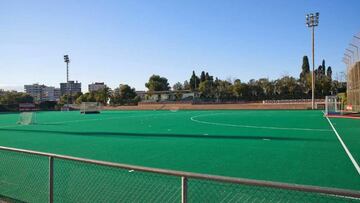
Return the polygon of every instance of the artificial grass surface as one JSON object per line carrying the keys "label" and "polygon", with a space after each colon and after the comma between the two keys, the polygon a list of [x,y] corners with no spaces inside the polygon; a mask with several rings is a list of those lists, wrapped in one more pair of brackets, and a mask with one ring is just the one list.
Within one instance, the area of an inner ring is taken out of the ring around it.
{"label": "artificial grass surface", "polygon": [[[212,111],[104,111],[100,114],[82,115],[78,112],[37,112],[37,125],[21,126],[15,125],[18,118],[18,114],[0,114],[0,145],[5,146],[66,155],[159,168],[236,177],[275,181],[300,184],[360,190],[360,177],[326,120],[320,111],[250,110],[216,110]],[[360,162],[360,128],[360,120],[331,119],[356,160]],[[3,173],[0,179],[7,178]],[[34,168],[29,162],[28,168]],[[12,163],[15,171],[17,166]],[[35,176],[36,170],[31,174]]]}

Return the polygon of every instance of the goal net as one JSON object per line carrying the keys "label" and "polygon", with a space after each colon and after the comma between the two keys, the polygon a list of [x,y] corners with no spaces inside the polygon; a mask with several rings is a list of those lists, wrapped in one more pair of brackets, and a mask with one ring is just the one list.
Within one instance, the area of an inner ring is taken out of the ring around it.
{"label": "goal net", "polygon": [[33,112],[23,112],[21,113],[20,113],[18,122],[17,123],[17,124],[24,125],[28,125],[35,124],[36,122],[36,114]]}
{"label": "goal net", "polygon": [[340,102],[338,97],[336,96],[326,96],[325,99],[325,115],[337,115],[342,113],[342,107],[341,102]]}
{"label": "goal net", "polygon": [[80,113],[85,114],[96,113],[100,113],[101,107],[101,105],[97,102],[83,102],[82,104],[81,102],[80,109]]}

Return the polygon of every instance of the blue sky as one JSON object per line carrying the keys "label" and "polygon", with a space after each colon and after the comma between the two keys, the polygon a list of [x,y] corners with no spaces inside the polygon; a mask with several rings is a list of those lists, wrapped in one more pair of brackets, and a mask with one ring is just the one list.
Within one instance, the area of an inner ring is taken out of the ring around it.
{"label": "blue sky", "polygon": [[63,61],[63,54],[69,54],[71,61],[70,79],[81,81],[85,91],[89,82],[104,81],[112,88],[120,84],[128,84],[139,90],[145,90],[144,84],[151,74],[158,74],[168,78],[171,85],[178,81],[182,82],[190,77],[192,69],[199,73],[202,69],[222,79],[238,78],[244,81],[254,78],[266,77],[272,79],[288,74],[298,78],[303,55],[311,55],[311,34],[305,23],[305,15],[310,12],[320,12],[320,23],[316,30],[316,65],[325,57],[327,65],[332,65],[334,73],[344,71],[345,67],[341,61],[345,49],[354,35],[360,31],[359,11],[360,1],[356,0],[303,0],[296,1],[274,0],[232,1],[228,0],[210,1],[196,0],[160,1],[156,0],[148,1],[124,0],[84,1],[12,0],[0,0],[0,69],[1,73],[0,88],[12,88],[21,89],[24,84],[39,83],[56,86],[65,79],[65,65]]}

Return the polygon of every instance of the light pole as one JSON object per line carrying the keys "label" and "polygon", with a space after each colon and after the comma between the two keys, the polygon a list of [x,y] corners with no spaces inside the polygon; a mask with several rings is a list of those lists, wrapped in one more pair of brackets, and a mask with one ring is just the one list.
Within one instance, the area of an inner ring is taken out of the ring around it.
{"label": "light pole", "polygon": [[314,30],[317,25],[318,27],[319,21],[319,12],[314,13],[316,14],[311,13],[306,15],[306,22],[307,26],[311,28],[312,30],[312,66],[313,64],[312,71],[312,109],[315,109],[315,73],[314,71],[315,67],[314,50],[315,52],[314,43]]}
{"label": "light pole", "polygon": [[70,60],[68,55],[64,55],[64,61],[66,64],[66,84],[67,100],[67,108],[69,108],[69,66]]}

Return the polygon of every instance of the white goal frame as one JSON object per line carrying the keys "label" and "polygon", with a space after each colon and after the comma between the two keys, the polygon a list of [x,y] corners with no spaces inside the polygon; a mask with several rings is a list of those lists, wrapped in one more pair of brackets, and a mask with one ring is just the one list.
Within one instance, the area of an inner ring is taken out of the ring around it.
{"label": "white goal frame", "polygon": [[96,102],[82,102],[80,106],[80,113],[83,114],[89,114],[100,113],[101,109],[101,107],[100,103]]}
{"label": "white goal frame", "polygon": [[21,112],[19,115],[19,121],[18,119],[17,124],[22,125],[31,125],[36,123],[36,113],[34,112]]}
{"label": "white goal frame", "polygon": [[340,102],[338,97],[336,96],[326,96],[325,99],[325,114],[326,116],[331,115],[337,115],[342,114],[342,111],[341,102]]}

